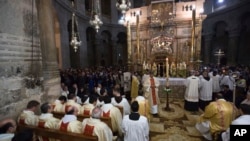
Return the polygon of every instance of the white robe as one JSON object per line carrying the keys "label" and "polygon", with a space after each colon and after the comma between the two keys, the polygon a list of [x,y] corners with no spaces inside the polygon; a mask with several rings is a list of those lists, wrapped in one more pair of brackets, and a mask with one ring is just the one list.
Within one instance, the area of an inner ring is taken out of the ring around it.
{"label": "white robe", "polygon": [[[77,108],[78,112],[79,115],[80,113],[81,107],[82,106],[74,101],[76,100],[69,100],[64,104],[64,108],[63,109],[65,110],[65,107],[68,106],[73,106]],[[67,111],[65,111],[65,112],[66,112]]]}
{"label": "white robe", "polygon": [[64,108],[64,104],[62,104],[60,100],[55,100],[55,101],[52,105],[54,106],[53,109],[54,112],[60,112],[64,113],[66,111],[62,108]]}
{"label": "white robe", "polygon": [[142,83],[141,81],[142,85],[150,76],[151,75],[145,74],[144,74],[142,78]]}
{"label": "white robe", "polygon": [[200,79],[198,77],[194,76],[191,76],[187,78],[185,82],[186,89],[185,94],[185,100],[189,101],[190,102],[198,102],[199,100],[199,93]]}
{"label": "white robe", "polygon": [[[81,107],[81,111],[80,114],[85,115],[86,115],[88,112],[90,116],[92,114],[92,110],[96,107],[94,105],[89,103],[90,104],[85,104]],[[84,113],[84,111],[85,111],[85,112]]]}
{"label": "white robe", "polygon": [[0,134],[0,141],[11,141],[15,134],[13,133],[2,133],[4,134]]}
{"label": "white robe", "polygon": [[119,106],[123,107],[123,115],[127,115],[130,114],[130,105],[127,100],[126,98],[122,98],[122,101],[119,103],[117,103],[114,97],[111,99],[111,103],[115,106]]}
{"label": "white robe", "polygon": [[81,133],[82,131],[82,123],[79,121],[78,121],[76,116],[74,115],[65,115],[61,120],[59,123],[58,128],[59,126],[59,130],[62,122],[65,123],[69,123],[67,127],[67,131],[70,132],[77,133]]}
{"label": "white robe", "polygon": [[233,90],[234,88],[235,79],[232,77],[228,75],[222,75],[220,78],[220,86],[227,85],[228,85],[230,90]]}
{"label": "white robe", "polygon": [[213,74],[210,78],[212,79],[213,87],[213,92],[220,92],[221,90],[219,82],[220,78],[220,76],[219,75],[213,76]]}
{"label": "white robe", "polygon": [[93,131],[92,136],[96,136],[98,137],[98,141],[112,141],[113,135],[112,131],[111,130],[106,123],[103,122],[99,119],[89,118],[85,118],[87,119],[84,119],[82,123],[83,129],[83,133],[84,133],[86,125],[90,126],[94,126],[94,130]]}
{"label": "white robe", "polygon": [[36,126],[38,122],[38,120],[39,120],[37,115],[35,115],[33,111],[28,110],[24,110],[20,115],[18,118],[18,122],[20,122],[21,119],[25,121],[23,122],[27,125],[31,125]]}
{"label": "white robe", "polygon": [[[106,113],[110,111],[110,115],[109,115],[111,119],[112,129],[113,132],[118,132],[119,135],[122,136],[121,126],[122,120],[122,115],[119,109],[110,103],[106,104],[104,104],[101,108],[103,111],[104,112]],[[103,117],[103,112],[102,115]]]}
{"label": "white robe", "polygon": [[45,123],[44,127],[45,126],[47,128],[58,129],[58,124],[60,121],[61,120],[54,117],[53,118],[53,114],[49,113],[42,113],[39,117],[39,121],[44,121]]}
{"label": "white robe", "polygon": [[199,98],[204,101],[211,101],[212,99],[212,89],[213,85],[212,80],[210,77],[209,81],[205,80],[202,76],[200,82],[200,85],[201,83],[200,89],[199,93],[200,92]]}
{"label": "white robe", "polygon": [[[145,94],[146,98],[148,96],[150,108],[150,112],[153,114],[157,114],[158,112],[158,104],[160,104],[159,98],[158,95],[158,88],[160,84],[160,83],[154,76],[153,79],[155,84],[153,88],[152,88],[150,79],[152,78],[150,76],[148,79],[147,78],[143,84],[143,86],[145,90]],[[155,92],[155,98],[153,95],[153,89]]]}
{"label": "white robe", "polygon": [[[233,121],[232,121],[231,125],[250,125],[250,115],[242,115],[236,119]],[[222,133],[221,138],[222,136],[222,141],[230,141],[230,129],[229,128],[224,132]]]}
{"label": "white robe", "polygon": [[129,115],[125,115],[122,122],[122,130],[124,134],[124,141],[149,141],[149,126],[147,118],[143,116],[140,116],[139,120],[136,121],[132,120],[129,119]]}

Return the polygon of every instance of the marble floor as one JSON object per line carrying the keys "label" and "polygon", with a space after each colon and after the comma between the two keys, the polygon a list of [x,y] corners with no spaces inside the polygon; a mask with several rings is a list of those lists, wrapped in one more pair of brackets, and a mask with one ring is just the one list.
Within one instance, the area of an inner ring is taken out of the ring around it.
{"label": "marble floor", "polygon": [[150,141],[206,141],[202,136],[196,129],[195,127],[194,127],[197,120],[202,112],[200,111],[195,113],[184,110],[184,100],[179,98],[169,98],[169,106],[171,110],[172,111],[167,111],[165,110],[166,104],[166,98],[160,98],[161,103],[159,109],[159,117],[155,117],[151,116],[150,121]]}

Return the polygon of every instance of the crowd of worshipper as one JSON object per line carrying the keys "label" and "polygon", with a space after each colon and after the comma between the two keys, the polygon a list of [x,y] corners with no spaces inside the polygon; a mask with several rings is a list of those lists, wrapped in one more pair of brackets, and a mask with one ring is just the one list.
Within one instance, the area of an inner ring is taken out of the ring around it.
{"label": "crowd of worshipper", "polygon": [[[137,73],[131,73],[130,91],[125,90],[127,83],[124,76],[125,70],[113,68],[98,67],[100,68],[70,69],[60,71],[61,81],[61,96],[53,103],[41,103],[33,99],[27,103],[27,106],[18,117],[17,124],[23,124],[37,126],[43,125],[46,128],[50,128],[69,132],[73,132],[93,136],[97,136],[99,141],[123,140],[128,141],[132,140],[137,141],[149,141],[149,130],[150,114],[158,118],[158,107],[159,103],[158,92],[159,82],[152,72],[146,72],[142,76]],[[250,115],[250,77],[249,68],[240,66],[234,67],[222,67],[206,66],[199,70],[195,70],[191,71],[190,76],[186,78],[185,84],[186,86],[186,91],[184,95],[185,102],[184,109],[192,112],[203,111],[195,126],[207,140],[215,140],[215,138],[225,141],[229,141],[229,124],[246,124],[250,125],[249,121]],[[14,141],[25,136],[25,134],[29,134],[30,140],[34,140],[33,131],[28,131],[15,133],[16,127],[16,121],[9,119],[0,122],[0,139],[12,140]],[[111,117],[112,128],[110,127],[101,120],[101,117]],[[64,115],[60,120],[52,115],[56,112],[64,113]],[[77,115],[87,115],[90,117],[79,121]],[[119,106],[123,108],[123,113],[119,110]],[[223,117],[223,124],[219,119]],[[42,114],[36,114],[38,110]],[[38,140],[42,140],[40,136]],[[234,98],[234,91],[236,94]],[[46,124],[39,124],[42,122]]]}

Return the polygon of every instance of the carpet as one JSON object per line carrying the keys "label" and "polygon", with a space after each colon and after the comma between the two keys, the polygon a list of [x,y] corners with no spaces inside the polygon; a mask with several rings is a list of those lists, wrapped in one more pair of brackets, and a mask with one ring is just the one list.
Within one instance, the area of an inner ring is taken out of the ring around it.
{"label": "carpet", "polygon": [[201,113],[202,115],[202,111],[196,112],[191,112],[184,110],[184,99],[176,98],[169,98],[169,106],[172,111],[167,111],[165,110],[166,104],[166,98],[160,98],[160,102],[161,102],[159,109],[159,117],[155,117],[151,116],[150,119],[150,141],[206,141],[195,127],[195,124]]}

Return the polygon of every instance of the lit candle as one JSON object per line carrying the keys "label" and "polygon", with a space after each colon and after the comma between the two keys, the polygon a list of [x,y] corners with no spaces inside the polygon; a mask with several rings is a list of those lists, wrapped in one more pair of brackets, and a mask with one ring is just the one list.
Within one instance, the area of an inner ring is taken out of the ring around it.
{"label": "lit candle", "polygon": [[169,74],[169,69],[168,58],[166,58],[166,76],[168,80]]}

